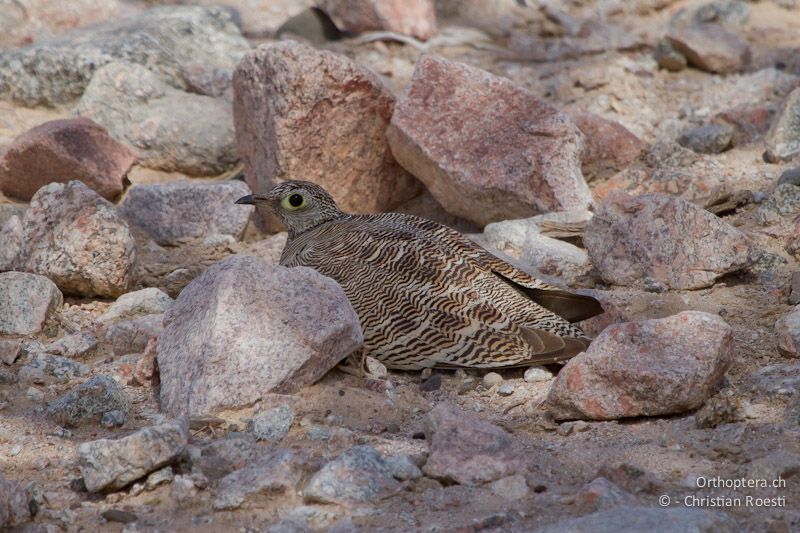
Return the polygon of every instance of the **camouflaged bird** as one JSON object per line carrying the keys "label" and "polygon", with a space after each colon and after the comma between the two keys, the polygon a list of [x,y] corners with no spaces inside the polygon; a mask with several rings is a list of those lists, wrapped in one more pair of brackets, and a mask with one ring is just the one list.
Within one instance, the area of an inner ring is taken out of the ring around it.
{"label": "camouflaged bird", "polygon": [[598,302],[591,297],[573,294],[544,283],[491,254],[453,229],[420,217],[397,213],[354,215],[343,213],[323,188],[311,182],[288,180],[263,195],[247,195],[236,202],[243,204],[265,204],[279,216],[288,228],[288,239],[280,260],[281,266],[308,266],[339,282],[360,319],[364,336],[363,355],[373,356],[389,368],[402,369],[469,367],[490,368],[519,366],[564,361],[584,350],[590,340],[572,323],[604,312]]}

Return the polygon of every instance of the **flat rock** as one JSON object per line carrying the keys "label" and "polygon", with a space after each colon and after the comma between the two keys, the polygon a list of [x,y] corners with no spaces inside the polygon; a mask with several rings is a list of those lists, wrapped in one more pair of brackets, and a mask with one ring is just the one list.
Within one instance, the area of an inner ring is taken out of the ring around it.
{"label": "flat rock", "polygon": [[134,353],[143,353],[150,339],[158,337],[163,331],[163,314],[150,314],[128,320],[121,321],[110,326],[106,331],[105,337],[106,343],[111,345],[113,353],[118,356]]}
{"label": "flat rock", "polygon": [[125,292],[133,281],[136,257],[135,242],[127,224],[118,214],[115,207],[79,181],[71,181],[67,183],[52,183],[42,188],[34,195],[22,221],[23,237],[21,248],[15,260],[16,269],[48,276],[65,294],[84,296],[115,297]]}
{"label": "flat rock", "polygon": [[423,420],[423,430],[429,446],[429,456],[423,470],[427,476],[456,482],[462,484],[476,484],[493,481],[525,470],[526,464],[525,455],[519,442],[511,435],[496,425],[460,410],[457,406],[441,403],[426,414]]}
{"label": "flat rock", "polygon": [[261,46],[248,54],[237,68],[234,77],[234,111],[238,149],[245,163],[244,172],[252,191],[265,192],[277,183],[300,176],[325,187],[344,211],[363,213],[387,211],[420,193],[419,183],[394,161],[387,143],[386,130],[394,108],[394,97],[373,72],[344,56],[291,41]]}
{"label": "flat rock", "polygon": [[745,268],[755,263],[761,254],[745,234],[707,211],[681,198],[661,193],[652,193],[634,197],[622,192],[611,192],[599,206],[595,215],[584,229],[583,240],[593,264],[607,282],[619,285],[632,285],[649,276],[673,289],[695,289],[710,286],[722,275]]}
{"label": "flat rock", "polygon": [[724,122],[722,123],[714,123],[708,124],[694,128],[686,132],[679,137],[678,141],[680,145],[690,149],[697,153],[702,153],[713,154],[720,153],[730,148],[734,134],[734,127]]}
{"label": "flat rock", "polygon": [[325,503],[336,503],[344,505],[361,502],[374,502],[399,490],[400,485],[394,478],[385,460],[371,445],[360,445],[351,448],[324,466],[312,476],[304,490],[304,495],[307,500]]}
{"label": "flat rock", "polygon": [[31,519],[29,504],[28,492],[21,482],[13,480],[7,479],[0,472],[0,527],[6,528],[10,528],[24,523]]}
{"label": "flat rock", "polygon": [[392,153],[401,164],[424,183],[435,199],[450,213],[472,221],[481,226],[494,221],[523,218],[542,212],[589,208],[593,198],[581,173],[580,163],[584,145],[583,135],[566,115],[510,81],[477,68],[427,54],[417,61],[412,80],[397,104],[387,134]]}
{"label": "flat rock", "polygon": [[618,122],[607,119],[591,113],[574,113],[569,116],[575,124],[584,135],[586,148],[583,153],[581,161],[582,172],[587,181],[594,179],[601,179],[609,177],[625,168],[646,150],[647,144]]}
{"label": "flat rock", "polygon": [[722,74],[742,71],[751,61],[751,53],[749,45],[738,35],[715,23],[702,24],[674,27],[667,33],[667,38],[672,46],[680,53],[685,56],[689,64],[705,71]]}
{"label": "flat rock", "polygon": [[70,102],[80,97],[97,69],[113,61],[124,61],[144,65],[176,88],[214,96],[222,94],[229,85],[232,70],[249,47],[227,10],[218,7],[164,6],[73,32],[67,35],[3,54],[0,58],[0,98],[14,101],[26,106],[46,105],[53,106]]}
{"label": "flat rock", "polygon": [[640,416],[654,416],[685,412],[699,408],[714,392],[732,361],[732,328],[718,316],[698,311],[685,311],[666,318],[610,325],[593,341],[587,350],[569,361],[559,373],[548,394],[545,405],[556,419],[576,419],[604,420]]}
{"label": "flat rock", "polygon": [[384,459],[387,466],[391,472],[394,478],[401,481],[413,479],[417,479],[423,476],[422,472],[410,455],[405,454],[401,455],[389,456]]}
{"label": "flat rock", "polygon": [[91,352],[96,349],[98,345],[98,341],[94,332],[87,329],[68,334],[55,341],[48,344],[44,347],[44,351],[51,354],[73,358],[83,356]]}
{"label": "flat rock", "polygon": [[244,182],[238,180],[218,181],[205,181],[191,180],[134,186],[130,188],[120,206],[120,213],[133,225],[143,229],[160,245],[175,246],[192,239],[207,238],[216,235],[226,235],[238,240],[243,234],[253,208],[234,204],[237,199],[252,192]]}
{"label": "flat rock", "polygon": [[119,196],[124,187],[123,181],[128,171],[136,159],[136,154],[127,147],[111,138],[105,128],[86,118],[73,118],[46,122],[18,136],[0,159],[0,190],[8,196],[22,200],[30,200],[38,189],[52,182],[64,183],[73,180],[81,181],[105,199],[112,200]]}
{"label": "flat rock", "polygon": [[248,496],[258,493],[269,493],[277,491],[295,491],[307,467],[305,459],[293,452],[283,449],[276,449],[267,451],[245,466],[227,475],[220,480],[217,487],[216,497],[213,503],[213,508],[217,510],[230,510],[239,508],[245,501]]}
{"label": "flat rock", "polygon": [[115,440],[103,439],[81,443],[77,448],[78,464],[88,492],[109,491],[119,489],[140,478],[176,460],[185,450],[188,439],[188,429],[184,421],[177,420],[158,425],[147,427],[123,438]]}
{"label": "flat rock", "polygon": [[98,422],[104,413],[111,411],[128,411],[129,403],[121,386],[111,377],[99,375],[90,379],[48,405],[46,414],[62,426],[77,426],[85,422]]}
{"label": "flat rock", "polygon": [[800,154],[800,87],[792,91],[786,98],[783,105],[766,138],[767,149],[764,157],[771,162],[788,161]]}
{"label": "flat rock", "polygon": [[20,272],[2,272],[0,276],[0,335],[32,335],[41,331],[46,320],[62,305],[63,297],[57,286],[45,276]]}
{"label": "flat rock", "polygon": [[107,324],[151,314],[161,314],[165,312],[173,302],[172,298],[160,289],[154,287],[150,287],[121,295],[116,301],[111,304],[104,314],[98,318],[98,323]]}
{"label": "flat rock", "polygon": [[210,267],[184,289],[165,315],[165,329],[158,341],[158,362],[161,380],[161,405],[166,412],[178,415],[213,414],[216,410],[250,405],[269,392],[292,392],[317,380],[346,356],[361,346],[363,341],[358,317],[340,287],[333,281],[308,268],[287,268],[274,265],[254,256],[236,255]]}
{"label": "flat rock", "polygon": [[412,36],[422,40],[430,39],[437,31],[436,16],[433,0],[317,0],[317,6],[329,16],[341,31],[356,33],[383,30]]}
{"label": "flat rock", "polygon": [[255,436],[256,440],[279,441],[287,434],[294,420],[294,412],[290,405],[281,405],[262,410],[254,414],[248,426],[248,430]]}
{"label": "flat rock", "polygon": [[580,517],[567,519],[536,530],[536,533],[640,533],[644,531],[657,531],[661,533],[684,533],[689,531],[704,532],[735,533],[742,530],[734,519],[724,512],[710,511],[698,508],[684,507],[660,508],[655,507],[621,506],[615,508],[590,514]]}
{"label": "flat rock", "polygon": [[38,353],[31,358],[29,362],[19,369],[19,377],[20,381],[27,382],[43,383],[51,381],[67,382],[74,378],[87,375],[91,370],[88,365],[66,358],[50,354],[42,353]]}
{"label": "flat rock", "polygon": [[237,163],[233,117],[229,103],[222,99],[182,91],[170,86],[145,67],[137,64],[113,61],[97,70],[86,88],[75,112],[105,126],[113,137],[134,147],[138,153],[138,164],[150,168],[171,172],[179,172],[194,176],[216,175],[225,172]]}

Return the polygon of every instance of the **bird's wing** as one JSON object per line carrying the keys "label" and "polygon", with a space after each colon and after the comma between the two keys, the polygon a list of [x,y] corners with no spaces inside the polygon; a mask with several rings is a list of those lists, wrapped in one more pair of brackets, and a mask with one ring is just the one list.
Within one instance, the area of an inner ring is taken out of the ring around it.
{"label": "bird's wing", "polygon": [[[479,262],[439,240],[437,236],[408,224],[399,215],[397,219],[355,217],[352,222],[332,224],[317,228],[299,243],[293,243],[292,253],[286,254],[281,263],[287,266],[309,266],[334,279],[341,285],[361,319],[365,337],[365,347],[391,368],[420,368],[428,366],[462,366],[493,367],[521,365],[562,360],[571,356],[564,349],[576,348],[573,343],[562,338],[571,336],[568,324],[524,297],[499,279]],[[516,321],[503,308],[511,305],[526,305],[565,333],[562,337],[559,332]]]}

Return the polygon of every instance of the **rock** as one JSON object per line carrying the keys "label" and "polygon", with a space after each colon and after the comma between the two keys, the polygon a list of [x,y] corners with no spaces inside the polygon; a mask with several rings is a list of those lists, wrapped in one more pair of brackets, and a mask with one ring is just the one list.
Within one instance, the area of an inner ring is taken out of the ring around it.
{"label": "rock", "polygon": [[138,516],[134,513],[127,511],[119,509],[109,509],[101,513],[101,516],[110,522],[115,522],[125,524],[136,522],[138,520]]}
{"label": "rock", "polygon": [[659,66],[660,67],[672,72],[677,72],[687,67],[687,60],[685,56],[676,50],[672,45],[669,40],[665,38],[659,41],[654,51],[654,58]]}
{"label": "rock", "polygon": [[433,374],[422,382],[420,385],[420,391],[425,392],[432,392],[440,389],[442,385],[442,378],[441,374]]}
{"label": "rock", "polygon": [[234,127],[230,104],[221,99],[199,94],[187,93],[169,86],[144,66],[121,62],[114,62],[101,67],[92,77],[76,109],[76,113],[89,118],[106,127],[113,137],[134,147],[139,154],[138,163],[146,167],[171,172],[180,172],[194,176],[216,175],[228,170],[238,162],[235,146]]}
{"label": "rock", "polygon": [[235,200],[251,193],[249,188],[244,182],[237,180],[201,182],[193,180],[134,186],[129,190],[120,206],[120,213],[133,225],[144,229],[156,243],[165,246],[175,246],[192,239],[208,238],[213,235],[228,235],[238,240],[242,237],[253,207],[242,209],[242,205],[235,205]]}
{"label": "rock", "polygon": [[275,449],[264,453],[246,466],[227,475],[219,481],[216,497],[213,503],[214,510],[231,510],[239,508],[250,494],[265,493],[276,491],[295,491],[306,469],[305,459],[293,452],[283,449]]}
{"label": "rock", "polygon": [[0,226],[0,240],[4,245],[0,250],[0,272],[14,269],[14,261],[22,245],[23,233],[21,218],[16,215],[12,215],[7,221]]}
{"label": "rock", "polygon": [[545,382],[551,380],[553,377],[553,373],[543,367],[534,366],[527,369],[526,370],[523,377],[524,381],[528,383],[537,382]]}
{"label": "rock", "polygon": [[15,261],[17,269],[47,276],[66,294],[85,296],[116,297],[125,292],[133,280],[136,257],[135,242],[125,221],[120,218],[113,205],[99,196],[79,181],[71,181],[65,184],[52,183],[39,190],[34,196],[23,220],[23,237],[21,249]]}
{"label": "rock", "polygon": [[164,484],[172,482],[175,477],[172,467],[168,466],[150,474],[145,481],[145,490],[151,491]]}
{"label": "rock", "polygon": [[496,385],[500,385],[503,381],[503,377],[499,374],[495,372],[490,372],[485,374],[483,378],[483,386],[488,389]]}
{"label": "rock", "polygon": [[225,9],[214,7],[164,6],[74,32],[59,39],[45,42],[3,54],[0,58],[0,99],[11,100],[29,107],[40,105],[52,106],[68,103],[80,97],[96,70],[113,61],[125,61],[146,66],[176,88],[214,96],[220,95],[229,87],[231,72],[249,46]]}
{"label": "rock", "polygon": [[62,305],[63,297],[57,286],[46,277],[34,274],[18,272],[5,272],[0,274],[0,335],[32,335],[41,331],[46,320]]}
{"label": "rock", "polygon": [[723,152],[731,147],[734,131],[732,126],[725,123],[712,123],[706,125],[694,128],[686,132],[679,137],[678,141],[680,145],[690,149],[697,153],[701,153],[714,154]]}
{"label": "rock", "polygon": [[647,149],[647,144],[619,123],[614,121],[608,120],[591,113],[570,114],[571,119],[583,134],[585,139],[585,148],[581,161],[582,173],[587,181],[606,178],[622,170],[639,157]]}
{"label": "rock", "polygon": [[399,490],[400,486],[393,476],[391,470],[384,459],[371,445],[359,445],[351,448],[324,466],[311,477],[304,490],[306,500],[324,503],[336,503],[344,505],[360,502],[373,502]]}
{"label": "rock", "polygon": [[499,479],[493,482],[489,486],[490,490],[496,495],[507,500],[512,501],[518,500],[527,497],[530,493],[525,477],[519,474],[515,474],[510,476]]}
{"label": "rock", "polygon": [[777,320],[774,327],[776,337],[779,350],[783,353],[795,357],[800,357],[800,306],[796,306],[790,313]]}
{"label": "rock", "polygon": [[722,112],[712,117],[711,122],[728,124],[734,127],[732,142],[734,146],[738,146],[761,141],[770,128],[776,111],[769,107],[754,107],[743,105]]}
{"label": "rock", "polygon": [[778,186],[785,184],[789,184],[800,187],[800,167],[788,169],[781,173],[778,183]]}
{"label": "rock", "polygon": [[17,137],[0,159],[0,190],[8,196],[27,201],[42,187],[52,182],[65,183],[72,180],[79,180],[107,200],[113,200],[123,192],[125,176],[137,157],[128,147],[111,138],[105,128],[86,118],[71,118],[46,122]]}
{"label": "rock", "polygon": [[716,23],[732,30],[737,30],[748,20],[750,13],[750,6],[744,0],[713,0],[680,8],[670,20],[670,26],[688,26],[711,23]]}
{"label": "rock", "polygon": [[467,413],[452,405],[441,403],[426,414],[423,420],[423,430],[429,446],[429,457],[423,469],[426,475],[434,478],[449,480],[462,484],[475,484],[492,481],[524,471],[526,467],[525,455],[516,439],[497,426]]}
{"label": "rock", "polygon": [[127,412],[129,408],[129,403],[122,388],[111,377],[100,375],[90,379],[48,405],[47,415],[63,426],[74,427],[86,422],[97,422],[104,413],[117,410]]}
{"label": "rock", "polygon": [[255,440],[249,436],[231,436],[213,441],[202,449],[201,457],[193,460],[193,465],[199,468],[209,479],[216,480],[224,477],[236,470],[241,469],[252,463],[257,454]]}
{"label": "rock", "polygon": [[570,518],[536,530],[536,533],[636,533],[644,531],[657,531],[661,533],[682,533],[688,531],[730,533],[741,531],[740,526],[727,513],[688,507],[671,507],[667,508],[628,506],[621,506],[575,518]]}
{"label": "rock", "polygon": [[[800,272],[792,272],[790,283],[790,293],[788,303],[791,305],[796,305],[800,304]],[[2,351],[1,347],[0,351]]]}
{"label": "rock", "polygon": [[537,223],[537,216],[527,219],[502,221],[488,224],[484,229],[480,244],[493,248],[518,261],[519,266],[532,272],[562,278],[566,283],[571,284],[581,277],[587,275],[591,267],[586,251],[570,243],[543,235]]}
{"label": "rock", "polygon": [[500,396],[509,396],[513,395],[514,391],[514,387],[509,383],[503,383],[498,387],[497,392]]}
{"label": "rock", "polygon": [[541,212],[588,208],[593,200],[581,173],[580,160],[584,146],[583,136],[566,115],[509,81],[476,68],[426,54],[418,60],[411,83],[398,102],[387,133],[392,152],[401,164],[424,183],[435,199],[450,213],[482,225],[495,221],[527,217]]}
{"label": "rock", "polygon": [[712,395],[732,361],[732,329],[717,315],[696,311],[686,311],[666,318],[610,325],[595,339],[587,350],[570,360],[559,373],[548,394],[546,406],[556,419],[574,419],[607,420],[625,417],[666,415],[697,409]]}
{"label": "rock", "polygon": [[667,33],[667,38],[674,49],[686,57],[689,64],[705,71],[722,74],[740,72],[750,63],[751,53],[749,45],[736,34],[727,30],[719,24],[710,23],[683,27],[674,27]]}
{"label": "rock", "polygon": [[6,479],[2,473],[0,473],[0,527],[9,528],[25,523],[31,519],[28,492],[20,482]]}
{"label": "rock", "polygon": [[800,474],[800,454],[781,450],[772,452],[765,456],[755,460],[749,465],[748,477],[752,479],[768,480],[770,481],[781,479],[785,479]]}
{"label": "rock", "polygon": [[533,6],[517,0],[494,0],[490,2],[483,0],[435,0],[436,15],[440,19],[446,19],[448,23],[477,28],[495,37],[508,37],[512,30],[523,28],[532,22],[541,22],[542,17],[539,6]]}
{"label": "rock", "polygon": [[646,277],[651,277],[673,289],[695,289],[712,285],[717,278],[727,273],[742,269],[755,263],[760,254],[746,235],[707,211],[683,199],[662,193],[651,193],[636,197],[620,192],[613,192],[600,204],[595,215],[584,229],[583,240],[593,264],[607,282],[622,285],[631,285]]}
{"label": "rock", "polygon": [[238,149],[245,163],[244,172],[252,191],[265,192],[278,182],[299,176],[324,186],[345,211],[363,213],[387,211],[418,194],[420,190],[419,183],[396,163],[390,152],[385,133],[394,108],[394,97],[373,72],[346,57],[290,41],[261,46],[247,55],[236,70],[234,77],[234,111]]}
{"label": "rock", "polygon": [[800,212],[800,188],[789,184],[782,184],[777,187],[759,206],[755,213],[755,220],[760,224],[766,226],[771,224],[780,223],[782,218],[786,217],[793,216]]}
{"label": "rock", "polygon": [[769,162],[788,161],[800,154],[800,88],[795,88],[786,98],[783,105],[766,138],[767,149],[763,157]]}
{"label": "rock", "polygon": [[294,413],[291,407],[286,405],[282,405],[268,409],[263,410],[255,414],[248,425],[248,430],[255,436],[256,440],[279,441],[287,434],[294,420]]}
{"label": "rock", "polygon": [[422,478],[422,472],[417,465],[409,455],[397,455],[395,456],[390,456],[385,458],[385,463],[394,478],[401,481]]}
{"label": "rock", "polygon": [[142,477],[176,460],[185,450],[188,438],[188,429],[185,422],[178,420],[144,428],[126,437],[115,440],[101,439],[82,443],[77,447],[78,462],[87,490],[91,492],[117,490]]}
{"label": "rock", "polygon": [[197,488],[193,480],[189,476],[181,475],[177,475],[174,479],[170,488],[170,496],[178,505],[191,504],[197,495]]}
{"label": "rock", "polygon": [[119,322],[111,326],[107,329],[105,337],[106,343],[111,345],[113,353],[118,356],[134,353],[143,353],[149,340],[160,335],[163,331],[163,314],[155,314],[153,315],[147,315],[129,320]]}
{"label": "rock", "polygon": [[0,339],[0,360],[7,365],[11,365],[16,361],[20,354],[22,349],[22,341],[15,339]]}
{"label": "rock", "polygon": [[381,30],[393,32],[412,36],[422,40],[427,40],[436,33],[436,17],[433,0],[317,0],[317,7],[329,15],[339,29],[346,32],[358,33]]}
{"label": "rock", "polygon": [[26,397],[33,402],[39,403],[43,401],[45,397],[44,393],[41,389],[30,386],[26,391]]}
{"label": "rock", "polygon": [[582,487],[575,497],[575,503],[576,507],[580,513],[589,513],[621,506],[633,506],[637,505],[637,501],[636,497],[622,489],[604,477],[597,477],[589,483]]}
{"label": "rock", "polygon": [[253,256],[237,255],[213,265],[184,289],[165,315],[164,330],[158,341],[158,364],[161,382],[161,405],[166,412],[178,415],[213,414],[215,410],[250,405],[268,392],[292,392],[317,380],[346,356],[361,346],[363,341],[358,317],[337,283],[305,267],[289,268],[273,265]]}
{"label": "rock", "polygon": [[123,410],[111,410],[102,414],[100,421],[101,425],[106,428],[111,429],[117,428],[123,426],[127,422],[128,416],[127,412]]}
{"label": "rock", "polygon": [[51,354],[72,358],[83,356],[91,352],[96,349],[98,345],[98,341],[94,333],[89,330],[82,330],[74,333],[66,335],[58,340],[45,346],[44,351]]}
{"label": "rock", "polygon": [[173,302],[172,298],[164,292],[157,288],[151,287],[121,295],[115,302],[111,304],[105,313],[98,318],[98,322],[105,324],[109,324],[146,315],[165,313]]}
{"label": "rock", "polygon": [[192,4],[199,5],[209,5],[224,6],[235,14],[234,18],[244,34],[251,37],[273,37],[285,22],[314,6],[314,0],[192,0]]}
{"label": "rock", "polygon": [[90,369],[87,365],[66,358],[44,353],[39,353],[32,357],[30,361],[20,369],[19,374],[20,381],[41,383],[48,381],[52,378],[59,382],[66,382],[76,377],[84,376],[89,373]]}

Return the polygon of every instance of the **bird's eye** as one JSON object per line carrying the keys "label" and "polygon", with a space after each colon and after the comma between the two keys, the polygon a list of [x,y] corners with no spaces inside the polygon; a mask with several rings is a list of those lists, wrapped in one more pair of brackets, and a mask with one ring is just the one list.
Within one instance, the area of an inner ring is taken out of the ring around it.
{"label": "bird's eye", "polygon": [[296,210],[305,207],[307,203],[305,196],[299,193],[293,193],[285,197],[284,197],[281,203],[284,208],[288,210]]}

